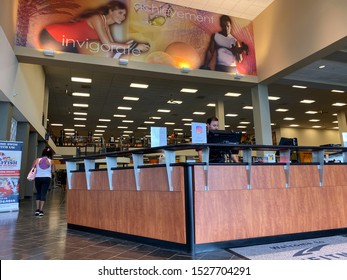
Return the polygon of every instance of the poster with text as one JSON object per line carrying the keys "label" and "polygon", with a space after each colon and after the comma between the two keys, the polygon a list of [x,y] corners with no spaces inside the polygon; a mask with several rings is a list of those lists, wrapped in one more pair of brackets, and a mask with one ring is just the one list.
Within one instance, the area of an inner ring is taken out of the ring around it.
{"label": "poster with text", "polygon": [[244,19],[171,4],[162,1],[146,0],[58,0],[54,1],[46,0],[19,0],[17,15],[16,45],[21,46],[42,49],[105,57],[115,59],[124,59],[153,64],[160,64],[178,68],[200,69],[256,76],[256,67],[252,21]]}
{"label": "poster with text", "polygon": [[0,141],[0,212],[13,211],[17,211],[19,208],[19,184],[20,172],[22,149],[22,142]]}

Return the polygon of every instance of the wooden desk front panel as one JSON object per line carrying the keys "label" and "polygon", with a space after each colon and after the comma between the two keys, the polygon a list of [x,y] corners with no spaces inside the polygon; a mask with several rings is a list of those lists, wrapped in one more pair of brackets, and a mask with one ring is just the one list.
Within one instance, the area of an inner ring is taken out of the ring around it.
{"label": "wooden desk front panel", "polygon": [[132,169],[116,169],[114,170],[113,171],[112,178],[112,182],[113,190],[131,190],[136,191],[136,186],[134,174],[134,170]]}
{"label": "wooden desk front panel", "polygon": [[[224,190],[243,189],[247,189],[248,182],[247,179],[247,173],[245,165],[210,165],[208,168],[208,186],[210,190]],[[204,191],[206,183],[206,179],[205,175],[204,166],[194,166],[194,181],[195,191]]]}
{"label": "wooden desk front panel", "polygon": [[87,190],[87,185],[85,172],[73,172],[71,177],[71,181],[72,189],[77,190],[77,189],[82,190]]}
{"label": "wooden desk front panel", "polygon": [[323,186],[347,186],[347,165],[343,164],[344,165],[340,165],[336,164],[337,165],[325,165],[324,167]]}
{"label": "wooden desk front panel", "polygon": [[[113,176],[120,181],[114,183],[114,191],[106,190],[69,190],[68,195],[68,208],[67,219],[68,223],[78,225],[117,232],[185,244],[186,240],[185,202],[183,172],[183,167],[175,167],[172,173],[176,191],[166,191],[167,185],[167,176],[162,174],[166,168],[152,168],[162,175],[157,176],[152,172],[148,172],[144,169],[141,170],[142,182],[150,182],[150,179],[145,176],[151,177],[153,184],[150,190],[144,190],[136,191],[136,186],[124,185],[118,186],[117,184],[121,182],[131,182],[130,178],[135,176],[133,169],[114,170]],[[103,177],[108,176],[103,171],[99,171],[101,180],[105,182]],[[133,190],[118,190],[125,187],[133,187]],[[99,177],[94,174],[95,179]],[[147,184],[143,184],[144,188]]]}
{"label": "wooden desk front panel", "polygon": [[315,186],[319,187],[320,181],[318,165],[291,165],[289,168],[289,187],[311,187]]}
{"label": "wooden desk front panel", "polygon": [[91,172],[90,181],[90,189],[93,190],[110,190],[109,186],[107,170],[103,170],[101,171],[95,171]]}
{"label": "wooden desk front panel", "polygon": [[255,165],[251,167],[251,188],[254,189],[262,189],[281,188],[285,188],[286,184],[286,176],[284,168],[284,165],[269,165],[263,164],[265,165]]}
{"label": "wooden desk front panel", "polygon": [[314,187],[279,189],[263,189],[195,192],[195,207],[196,243],[201,244],[211,242],[216,242],[295,233],[342,228],[347,228],[347,187],[320,187],[316,186]]}

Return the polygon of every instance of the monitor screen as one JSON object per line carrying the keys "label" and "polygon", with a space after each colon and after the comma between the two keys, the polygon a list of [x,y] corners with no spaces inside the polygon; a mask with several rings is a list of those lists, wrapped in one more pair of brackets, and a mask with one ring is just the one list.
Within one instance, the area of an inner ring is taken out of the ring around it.
{"label": "monitor screen", "polygon": [[240,132],[235,132],[220,130],[210,130],[207,136],[207,143],[229,144],[240,144],[241,142],[242,133]]}
{"label": "monitor screen", "polygon": [[279,144],[280,145],[295,146],[297,146],[298,145],[297,138],[289,138],[281,137]]}

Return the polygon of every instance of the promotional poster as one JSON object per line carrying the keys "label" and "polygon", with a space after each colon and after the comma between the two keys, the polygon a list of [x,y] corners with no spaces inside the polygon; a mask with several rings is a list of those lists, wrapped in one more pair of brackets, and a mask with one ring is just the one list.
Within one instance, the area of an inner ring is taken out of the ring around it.
{"label": "promotional poster", "polygon": [[19,208],[19,187],[20,167],[21,163],[22,143],[20,142],[0,141],[0,212],[13,211],[17,211]]}
{"label": "promotional poster", "polygon": [[144,0],[44,0],[19,0],[17,19],[16,45],[38,49],[49,50],[120,59],[124,59],[153,64],[162,64],[178,68],[201,69],[247,75],[256,75],[256,67],[252,21],[171,4],[162,1]]}

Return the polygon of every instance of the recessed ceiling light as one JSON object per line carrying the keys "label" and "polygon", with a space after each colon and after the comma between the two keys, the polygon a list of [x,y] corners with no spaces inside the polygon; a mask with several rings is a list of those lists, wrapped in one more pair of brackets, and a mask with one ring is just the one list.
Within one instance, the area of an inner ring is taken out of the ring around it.
{"label": "recessed ceiling light", "polygon": [[193,119],[187,118],[183,118],[182,121],[189,121],[187,122],[192,121],[193,121]]}
{"label": "recessed ceiling light", "polygon": [[334,121],[331,123],[338,123],[338,121]]}
{"label": "recessed ceiling light", "polygon": [[319,119],[310,119],[309,122],[319,122],[321,120]]}
{"label": "recessed ceiling light", "polygon": [[127,129],[129,127],[125,126],[119,126],[116,128],[123,129]]}
{"label": "recessed ceiling light", "polygon": [[247,128],[247,126],[243,126],[239,125],[239,126],[236,127],[238,128]]}
{"label": "recessed ceiling light", "polygon": [[296,124],[292,124],[289,126],[294,127],[299,127],[301,125]]}
{"label": "recessed ceiling light", "polygon": [[301,100],[300,103],[310,104],[315,102],[315,100],[311,100],[305,99],[303,100]]}
{"label": "recessed ceiling light", "polygon": [[204,115],[207,113],[205,112],[201,112],[197,111],[192,113],[195,115]]}
{"label": "recessed ceiling light", "polygon": [[113,117],[124,118],[126,117],[126,115],[114,114]]}
{"label": "recessed ceiling light", "polygon": [[117,108],[117,109],[122,110],[132,110],[132,107],[128,107],[120,106],[118,107]]}
{"label": "recessed ceiling light", "polygon": [[184,126],[191,126],[191,123],[184,123]]}
{"label": "recessed ceiling light", "polygon": [[336,106],[341,107],[346,105],[346,103],[342,103],[339,102],[332,104],[332,106]]}
{"label": "recessed ceiling light", "polygon": [[98,133],[94,133],[93,136],[102,136],[104,134]]}
{"label": "recessed ceiling light", "polygon": [[99,119],[100,122],[111,122],[111,120],[109,119]]}
{"label": "recessed ceiling light", "polygon": [[173,122],[166,122],[163,124],[170,125],[175,125],[175,123]]}
{"label": "recessed ceiling light", "polygon": [[65,128],[64,131],[75,131],[75,129],[73,129]]}
{"label": "recessed ceiling light", "polygon": [[66,132],[65,135],[75,135],[75,133],[73,132]]}
{"label": "recessed ceiling light", "polygon": [[253,108],[253,106],[244,106],[243,109],[247,109],[252,110]]}
{"label": "recessed ceiling light", "polygon": [[63,124],[57,123],[53,123],[49,125],[53,126],[63,126]]}
{"label": "recessed ceiling light", "polygon": [[133,131],[125,131],[122,133],[133,133]]}
{"label": "recessed ceiling light", "polygon": [[84,118],[81,118],[77,117],[73,119],[75,120],[86,121],[88,119]]}
{"label": "recessed ceiling light", "polygon": [[155,122],[153,121],[144,121],[145,124],[155,124]]}
{"label": "recessed ceiling light", "polygon": [[209,107],[215,107],[217,105],[214,103],[210,103],[206,105]]}
{"label": "recessed ceiling light", "polygon": [[250,122],[245,121],[241,121],[240,124],[250,124]]}
{"label": "recessed ceiling light", "polygon": [[230,113],[232,114],[227,114],[224,116],[229,117],[237,117],[238,115],[239,114],[234,114]]}
{"label": "recessed ceiling light", "polygon": [[88,93],[74,92],[73,91],[72,96],[85,97],[90,97],[90,94]]}
{"label": "recessed ceiling light", "polygon": [[312,126],[312,128],[321,128],[323,126]]}
{"label": "recessed ceiling light", "polygon": [[331,92],[339,93],[343,93],[346,91],[340,90],[331,90]]}
{"label": "recessed ceiling light", "polygon": [[139,97],[133,97],[125,96],[124,95],[123,100],[138,101],[139,99]]}
{"label": "recessed ceiling light", "polygon": [[337,116],[337,113],[333,113],[332,116]]}
{"label": "recessed ceiling light", "polygon": [[82,115],[86,116],[88,114],[84,112],[73,112],[74,115]]}
{"label": "recessed ceiling light", "polygon": [[269,101],[270,100],[275,100],[273,101],[278,100],[280,99],[280,97],[272,96],[268,96]]}
{"label": "recessed ceiling light", "polygon": [[133,123],[135,121],[131,120],[122,120],[122,122],[127,123]]}
{"label": "recessed ceiling light", "polygon": [[174,131],[183,131],[183,129],[177,128],[175,128]]}
{"label": "recessed ceiling light", "polygon": [[146,127],[137,127],[138,130],[146,130],[148,128]]}
{"label": "recessed ceiling light", "polygon": [[74,103],[73,106],[76,107],[87,107],[90,105],[86,104]]}
{"label": "recessed ceiling light", "polygon": [[171,110],[163,109],[158,109],[157,112],[167,113],[171,112]]}
{"label": "recessed ceiling light", "polygon": [[167,103],[172,104],[181,104],[184,102],[180,100],[170,100],[168,101],[167,102]]}
{"label": "recessed ceiling light", "polygon": [[75,77],[71,77],[71,81],[75,82],[90,83],[92,82],[92,79],[88,78]]}
{"label": "recessed ceiling light", "polygon": [[181,92],[190,93],[195,93],[199,90],[195,89],[183,88],[179,91]]}
{"label": "recessed ceiling light", "polygon": [[152,116],[152,117],[149,118],[151,119],[161,119],[161,117]]}
{"label": "recessed ceiling light", "polygon": [[293,117],[286,117],[282,120],[286,120],[290,121],[296,119]]}
{"label": "recessed ceiling light", "polygon": [[86,127],[86,125],[78,124],[73,125],[76,127]]}
{"label": "recessed ceiling light", "polygon": [[306,89],[308,87],[306,86],[294,85],[291,87],[296,88]]}
{"label": "recessed ceiling light", "polygon": [[317,68],[322,69],[326,67],[327,66],[323,65],[321,65]]}
{"label": "recessed ceiling light", "polygon": [[237,97],[241,95],[241,93],[237,93],[229,92],[224,95],[226,96],[233,97]]}
{"label": "recessed ceiling light", "polygon": [[315,111],[307,111],[304,113],[309,114],[316,114],[319,112]]}
{"label": "recessed ceiling light", "polygon": [[290,110],[283,108],[279,108],[275,110],[278,112],[286,112]]}
{"label": "recessed ceiling light", "polygon": [[149,85],[146,84],[132,83],[131,82],[130,87],[137,88],[148,88]]}
{"label": "recessed ceiling light", "polygon": [[95,132],[105,132],[105,130],[95,130]]}
{"label": "recessed ceiling light", "polygon": [[102,125],[98,125],[95,127],[100,128],[107,128],[109,126]]}

